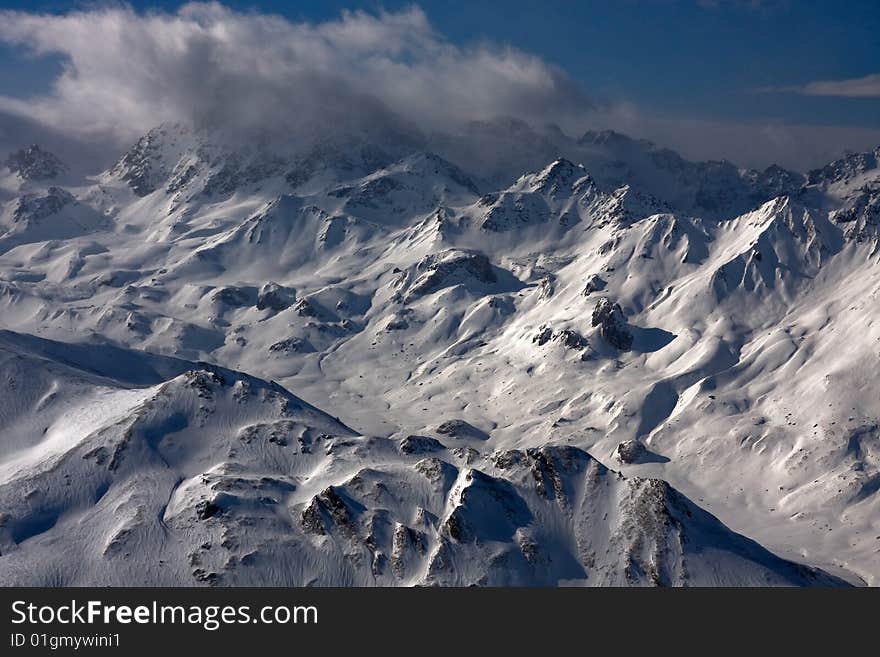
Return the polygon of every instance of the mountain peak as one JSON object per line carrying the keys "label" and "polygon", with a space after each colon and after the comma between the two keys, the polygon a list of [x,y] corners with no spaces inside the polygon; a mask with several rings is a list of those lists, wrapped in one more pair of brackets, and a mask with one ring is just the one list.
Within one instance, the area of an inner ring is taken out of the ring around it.
{"label": "mountain peak", "polygon": [[582,165],[577,165],[565,158],[558,158],[552,162],[539,172],[535,178],[537,185],[536,191],[546,191],[552,188],[560,190],[565,187],[570,188],[573,183],[588,174]]}
{"label": "mountain peak", "polygon": [[32,180],[53,179],[65,172],[67,167],[57,156],[43,149],[36,143],[8,155],[5,165],[23,180]]}
{"label": "mountain peak", "polygon": [[654,144],[648,140],[640,139],[635,139],[629,136],[609,129],[598,131],[588,131],[583,134],[577,142],[583,145],[597,145],[609,147],[624,147],[628,148],[637,147],[646,150],[654,149]]}

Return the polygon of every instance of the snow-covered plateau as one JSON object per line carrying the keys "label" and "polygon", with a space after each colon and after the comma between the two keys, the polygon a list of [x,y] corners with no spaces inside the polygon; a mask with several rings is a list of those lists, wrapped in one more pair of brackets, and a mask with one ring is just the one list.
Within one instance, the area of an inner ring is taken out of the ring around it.
{"label": "snow-covered plateau", "polygon": [[691,162],[668,150],[612,132],[590,132],[577,139],[510,121],[474,123],[459,134],[383,141],[341,135],[295,149],[167,124],[150,131],[104,172],[86,175],[36,145],[8,155],[0,180],[0,585],[111,585],[397,586],[538,585],[880,585],[880,150],[847,156],[807,175],[774,167],[754,172],[726,162]]}

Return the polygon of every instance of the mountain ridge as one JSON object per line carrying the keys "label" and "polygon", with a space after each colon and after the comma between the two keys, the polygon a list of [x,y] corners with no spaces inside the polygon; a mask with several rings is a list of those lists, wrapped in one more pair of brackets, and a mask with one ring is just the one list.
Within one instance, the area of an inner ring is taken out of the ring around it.
{"label": "mountain ridge", "polygon": [[[272,475],[265,497],[295,496],[294,513],[268,512],[257,496],[259,459],[242,468],[233,459],[189,471],[166,519],[187,536],[201,536],[201,521],[238,534],[238,522],[267,523],[257,553],[267,555],[273,532],[304,526],[338,547],[358,537],[361,564],[354,569],[322,562],[316,554],[285,563],[287,582],[471,584],[626,583],[687,584],[671,534],[655,535],[657,551],[640,552],[636,519],[614,554],[638,553],[630,581],[624,561],[603,561],[608,577],[582,577],[586,552],[565,548],[555,582],[539,579],[526,554],[619,531],[599,524],[548,539],[549,526],[569,516],[520,479],[558,459],[574,459],[578,491],[582,472],[619,469],[627,484],[607,484],[628,500],[647,494],[669,512],[680,494],[731,530],[726,546],[748,562],[770,563],[732,536],[748,535],[787,563],[808,563],[849,582],[879,583],[876,544],[878,388],[869,371],[880,335],[870,312],[880,290],[878,206],[880,178],[876,154],[850,155],[805,176],[774,167],[758,173],[726,163],[689,163],[670,151],[614,133],[589,133],[576,141],[553,131],[490,123],[470,127],[471,144],[448,135],[400,145],[399,152],[361,141],[292,154],[253,145],[213,144],[185,128],[160,127],[107,171],[82,184],[6,179],[0,226],[0,300],[2,328],[82,346],[52,351],[50,359],[62,364],[81,349],[98,363],[112,361],[112,349],[144,350],[188,368],[171,378],[142,373],[138,386],[154,380],[169,417],[150,415],[135,451],[154,468],[157,444],[216,421],[199,410],[202,387],[213,397],[224,446],[296,443],[299,428],[255,398],[246,403],[252,428],[240,435],[233,389],[213,379],[248,381],[244,372],[293,390],[336,415],[360,437],[327,442],[327,468],[365,470],[359,481],[333,475],[301,499],[282,477],[300,467],[294,458]],[[202,583],[270,583],[264,560],[233,550],[244,575],[235,575],[211,554],[177,572]],[[503,169],[561,151],[513,176],[467,159],[474,147],[506,141],[522,150]],[[87,409],[105,397],[127,413],[143,401],[131,385],[120,392],[55,393]],[[8,468],[19,439],[41,444],[40,426],[21,432],[45,392],[0,429],[16,436],[0,459]],[[414,525],[411,491],[435,479],[443,492],[432,492],[438,524]],[[794,569],[763,581],[749,565],[738,583],[829,583]],[[685,559],[709,569],[691,582],[738,584],[716,577],[700,552]],[[38,539],[17,520],[8,550]],[[373,484],[398,491],[394,508],[379,507]],[[474,510],[498,495],[510,503],[485,518]],[[523,464],[506,473],[493,456],[509,451]],[[438,430],[443,425],[472,427],[460,440]],[[197,383],[179,378],[194,367]],[[475,562],[497,565],[477,573]]]}

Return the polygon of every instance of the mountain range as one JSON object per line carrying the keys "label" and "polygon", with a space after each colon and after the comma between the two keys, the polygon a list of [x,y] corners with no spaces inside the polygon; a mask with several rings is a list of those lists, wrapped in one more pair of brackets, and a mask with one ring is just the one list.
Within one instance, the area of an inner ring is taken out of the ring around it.
{"label": "mountain range", "polygon": [[606,130],[571,138],[552,126],[537,128],[508,119],[473,124],[458,134],[336,135],[297,145],[166,124],[149,131],[104,172],[85,172],[33,144],[7,156],[0,182],[0,584],[35,585],[875,585],[880,584],[880,403],[880,325],[875,321],[880,283],[880,151],[846,155],[816,171],[750,170],[725,162],[689,162],[671,150]]}

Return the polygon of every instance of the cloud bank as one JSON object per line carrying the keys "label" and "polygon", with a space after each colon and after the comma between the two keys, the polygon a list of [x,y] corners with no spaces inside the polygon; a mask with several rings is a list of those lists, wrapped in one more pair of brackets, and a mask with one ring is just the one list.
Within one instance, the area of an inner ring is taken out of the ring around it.
{"label": "cloud bank", "polygon": [[[0,11],[0,41],[36,56],[59,57],[63,69],[45,94],[27,99],[0,95],[0,151],[22,146],[14,140],[46,130],[46,141],[68,147],[77,140],[96,153],[103,144],[108,156],[165,120],[228,128],[232,134],[270,133],[273,139],[316,139],[330,127],[369,139],[456,130],[471,121],[513,116],[535,125],[555,123],[574,136],[587,129],[612,128],[680,150],[687,158],[729,159],[748,166],[765,166],[773,162],[801,170],[819,165],[846,149],[867,148],[880,141],[880,130],[865,128],[794,126],[781,123],[740,123],[654,116],[649,109],[595,98],[563,71],[540,58],[505,45],[480,43],[460,47],[438,33],[418,6],[397,12],[345,12],[337,19],[321,23],[298,22],[258,12],[237,12],[217,3],[191,3],[174,12],[138,12],[124,5],[61,14]],[[814,83],[804,93],[871,95],[877,91],[877,75],[858,80]]]}
{"label": "cloud bank", "polygon": [[756,89],[756,93],[794,93],[809,96],[822,96],[856,98],[880,98],[880,74],[871,74],[863,77],[839,80],[817,80],[802,85],[774,86],[763,87]]}
{"label": "cloud bank", "polygon": [[842,80],[813,81],[797,90],[805,95],[824,96],[850,97],[857,98],[880,97],[880,74],[873,74],[858,78]]}
{"label": "cloud bank", "polygon": [[346,124],[358,129],[373,128],[385,122],[408,122],[424,130],[445,129],[461,121],[510,115],[532,121],[549,120],[570,124],[589,110],[593,101],[563,73],[538,58],[512,48],[485,44],[462,48],[448,42],[432,28],[423,12],[415,7],[396,13],[346,12],[337,20],[319,24],[295,23],[279,16],[236,12],[216,3],[185,4],[177,13],[138,13],[124,6],[58,15],[7,11],[0,13],[0,40],[25,48],[36,55],[60,55],[66,65],[47,96],[24,100],[0,96],[0,110],[34,118],[57,129],[88,135],[109,133],[128,140],[163,121],[185,121],[199,126],[220,124],[252,129],[268,125],[307,132],[316,122]]}

